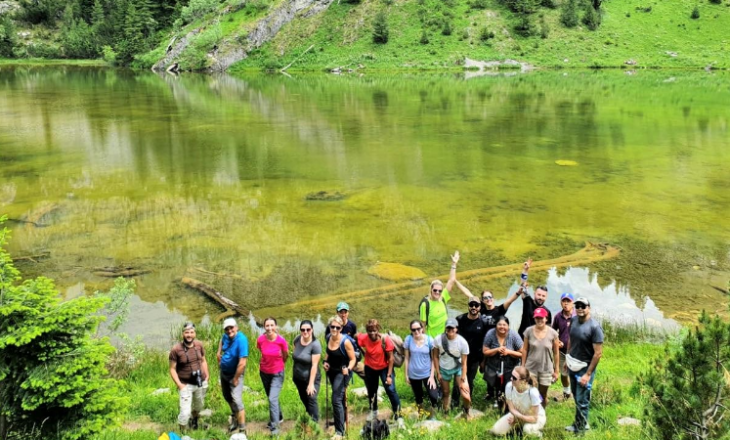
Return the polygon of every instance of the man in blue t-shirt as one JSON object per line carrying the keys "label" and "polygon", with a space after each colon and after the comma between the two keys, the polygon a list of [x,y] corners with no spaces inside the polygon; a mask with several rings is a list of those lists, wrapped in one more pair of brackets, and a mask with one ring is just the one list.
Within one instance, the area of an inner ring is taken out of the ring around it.
{"label": "man in blue t-shirt", "polygon": [[220,379],[223,397],[230,406],[232,414],[232,419],[229,432],[234,433],[239,432],[245,434],[246,427],[245,422],[245,411],[242,398],[243,380],[248,354],[248,339],[238,328],[236,322],[233,318],[229,318],[224,321],[224,334],[219,344],[217,355],[220,368]]}

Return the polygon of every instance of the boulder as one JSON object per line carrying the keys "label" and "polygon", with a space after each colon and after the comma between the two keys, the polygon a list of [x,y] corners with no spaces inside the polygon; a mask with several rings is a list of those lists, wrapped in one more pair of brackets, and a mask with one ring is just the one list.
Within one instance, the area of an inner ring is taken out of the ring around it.
{"label": "boulder", "polygon": [[427,421],[420,422],[413,425],[414,428],[427,431],[428,432],[434,432],[438,430],[443,427],[446,423],[441,421],[435,420],[425,420]]}
{"label": "boulder", "polygon": [[152,392],[151,395],[156,396],[158,395],[170,393],[170,388],[161,388]]}
{"label": "boulder", "polygon": [[618,420],[618,425],[623,426],[641,426],[641,421],[637,419],[629,417],[623,417],[619,419]]}

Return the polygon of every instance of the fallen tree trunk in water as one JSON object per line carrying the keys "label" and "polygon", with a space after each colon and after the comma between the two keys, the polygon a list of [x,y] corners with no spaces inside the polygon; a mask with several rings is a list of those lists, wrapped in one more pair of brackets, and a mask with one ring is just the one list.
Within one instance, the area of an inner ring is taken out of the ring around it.
{"label": "fallen tree trunk in water", "polygon": [[229,311],[233,311],[237,314],[242,316],[247,317],[251,314],[250,310],[244,308],[235,302],[226,297],[220,292],[211,286],[198,280],[188,277],[184,277],[180,280],[185,286],[202,292],[225,308],[227,312],[218,317],[230,316]]}
{"label": "fallen tree trunk in water", "polygon": [[50,258],[50,252],[48,251],[44,251],[46,252],[41,252],[40,254],[24,256],[14,257],[12,259],[13,262],[28,261],[35,263],[38,263],[38,260],[49,258]]}
{"label": "fallen tree trunk in water", "polygon": [[137,268],[129,266],[121,266],[119,267],[100,267],[94,268],[93,273],[94,275],[102,277],[113,278],[123,277],[128,278],[142,275],[147,274],[153,272],[150,270]]}

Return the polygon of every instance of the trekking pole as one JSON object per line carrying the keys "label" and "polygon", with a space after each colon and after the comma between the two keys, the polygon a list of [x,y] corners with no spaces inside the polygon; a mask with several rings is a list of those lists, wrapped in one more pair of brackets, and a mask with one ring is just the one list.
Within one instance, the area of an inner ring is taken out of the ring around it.
{"label": "trekking pole", "polygon": [[347,432],[349,428],[349,414],[348,416],[349,410],[348,405],[347,392],[348,384],[347,377],[346,375],[345,380],[346,380],[344,390],[344,406],[345,412],[344,410],[345,426],[345,431],[347,434]]}
{"label": "trekking pole", "polygon": [[326,402],[325,411],[325,430],[327,430],[329,426],[328,410],[329,408],[329,390],[328,392],[329,385],[329,381],[326,373],[325,376],[326,389],[325,394],[325,404]]}

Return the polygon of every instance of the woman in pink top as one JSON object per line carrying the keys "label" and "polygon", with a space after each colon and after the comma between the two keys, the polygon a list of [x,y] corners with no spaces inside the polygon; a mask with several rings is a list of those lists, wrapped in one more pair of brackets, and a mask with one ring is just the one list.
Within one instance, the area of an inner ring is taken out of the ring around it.
{"label": "woman in pink top", "polygon": [[285,363],[289,355],[289,349],[286,340],[278,334],[277,327],[277,323],[275,318],[269,316],[264,322],[265,333],[257,339],[257,347],[261,351],[260,372],[260,376],[269,401],[269,406],[270,420],[268,424],[269,429],[272,435],[279,435],[279,425],[283,418],[281,411],[279,400],[279,396],[283,386]]}

